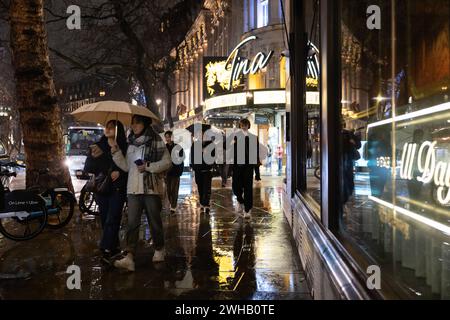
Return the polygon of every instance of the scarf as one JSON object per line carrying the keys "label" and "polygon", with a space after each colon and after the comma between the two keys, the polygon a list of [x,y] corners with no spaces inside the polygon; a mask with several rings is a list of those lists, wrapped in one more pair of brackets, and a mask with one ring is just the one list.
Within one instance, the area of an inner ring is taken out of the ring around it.
{"label": "scarf", "polygon": [[[166,146],[161,137],[154,131],[152,127],[149,127],[141,136],[137,137],[132,133],[129,137],[129,144],[138,147],[145,145],[143,153],[143,160],[152,163],[157,162],[162,160],[164,154],[167,150]],[[146,194],[156,192],[162,194],[161,187],[162,189],[162,183],[160,175],[146,172],[144,174],[144,189]]]}

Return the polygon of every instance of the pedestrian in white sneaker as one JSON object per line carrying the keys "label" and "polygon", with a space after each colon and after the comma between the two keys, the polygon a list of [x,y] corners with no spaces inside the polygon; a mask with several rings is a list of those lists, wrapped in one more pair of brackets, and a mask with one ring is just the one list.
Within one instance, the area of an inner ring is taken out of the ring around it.
{"label": "pedestrian in white sneaker", "polygon": [[131,127],[132,131],[128,139],[129,145],[126,157],[120,152],[113,150],[113,159],[117,166],[128,173],[127,193],[128,197],[128,222],[126,238],[127,248],[127,254],[123,259],[115,261],[114,265],[119,268],[125,269],[131,271],[135,271],[134,259],[138,243],[141,221],[141,217],[144,207],[146,213],[154,245],[155,251],[153,258],[153,262],[160,262],[164,261],[164,237],[163,226],[161,217],[162,203],[162,198],[164,194],[164,182],[165,172],[171,168],[172,162],[168,151],[160,136],[151,128],[151,119],[139,116],[134,116]]}
{"label": "pedestrian in white sneaker", "polygon": [[251,219],[251,210],[253,206],[253,175],[255,168],[259,162],[259,142],[257,137],[249,132],[250,127],[250,123],[248,119],[242,119],[240,122],[240,126],[241,130],[235,134],[234,141],[234,156],[233,175],[232,186],[233,192],[236,197],[239,204],[238,210],[243,209],[245,219]]}

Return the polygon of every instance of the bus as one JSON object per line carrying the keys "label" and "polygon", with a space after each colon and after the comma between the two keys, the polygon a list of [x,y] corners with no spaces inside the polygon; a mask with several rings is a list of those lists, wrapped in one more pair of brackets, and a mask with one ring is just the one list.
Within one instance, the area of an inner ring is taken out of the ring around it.
{"label": "bus", "polygon": [[95,127],[69,127],[66,136],[65,134],[66,154],[66,165],[69,169],[71,175],[81,179],[85,178],[83,171],[85,162],[89,152],[89,146],[99,141],[104,132],[104,128],[99,126]]}

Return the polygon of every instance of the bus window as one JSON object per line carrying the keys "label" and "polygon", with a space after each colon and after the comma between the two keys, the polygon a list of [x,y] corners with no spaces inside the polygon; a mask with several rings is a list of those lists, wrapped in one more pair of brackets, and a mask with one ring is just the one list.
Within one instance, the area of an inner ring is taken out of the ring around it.
{"label": "bus window", "polygon": [[103,134],[103,128],[70,128],[69,131],[66,145],[67,155],[88,155],[89,146],[99,141]]}

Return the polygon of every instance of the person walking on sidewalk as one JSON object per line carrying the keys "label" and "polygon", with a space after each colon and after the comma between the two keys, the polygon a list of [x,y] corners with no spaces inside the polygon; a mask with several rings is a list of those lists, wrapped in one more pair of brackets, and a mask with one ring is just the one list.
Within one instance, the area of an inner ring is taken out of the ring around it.
{"label": "person walking on sidewalk", "polygon": [[[211,140],[201,141],[203,140],[196,140],[192,145],[190,155],[191,153],[191,166],[194,172],[195,176],[195,181],[197,185],[199,196],[200,204],[200,208],[201,212],[210,213],[210,203],[212,183],[212,176],[213,164],[206,163],[205,158],[205,150],[209,145],[213,143]],[[196,148],[203,150],[198,156],[199,158],[201,154],[201,159],[197,159],[195,152]],[[211,156],[215,157],[215,152],[213,151]]]}
{"label": "person walking on sidewalk", "polygon": [[99,210],[103,232],[100,244],[100,249],[103,255],[102,259],[105,263],[110,264],[114,256],[120,253],[120,249],[119,233],[123,209],[126,199],[127,173],[122,170],[113,162],[111,150],[113,146],[118,146],[118,151],[124,156],[127,152],[127,145],[125,132],[123,124],[119,121],[112,120],[107,123],[104,133],[98,143],[91,145],[90,149],[90,153],[86,160],[85,164],[84,171],[88,173],[94,174],[97,179],[102,175],[108,185],[104,185],[105,189],[102,193],[98,191],[94,194]]}
{"label": "person walking on sidewalk", "polygon": [[128,173],[127,193],[128,195],[128,223],[126,236],[127,254],[123,259],[115,261],[114,266],[131,271],[135,270],[134,258],[138,244],[141,221],[141,216],[144,209],[147,216],[155,251],[153,258],[153,262],[163,262],[165,258],[163,225],[161,217],[162,203],[162,198],[164,194],[164,182],[165,172],[171,168],[172,164],[169,152],[161,138],[151,127],[151,119],[144,117],[135,115],[132,120],[131,129],[131,133],[128,139],[129,145],[126,157],[116,148],[112,148],[113,156],[113,160],[119,168]]}
{"label": "person walking on sidewalk", "polygon": [[[166,179],[167,191],[167,195],[171,206],[170,211],[172,214],[176,212],[179,190],[180,182],[180,178],[183,173],[184,163],[182,162],[179,164],[174,163],[175,157],[179,158],[184,160],[184,152],[182,148],[178,145],[174,143],[173,138],[173,131],[166,131],[165,134],[166,146],[172,159],[172,167],[167,173]],[[175,147],[175,151],[179,150],[177,155],[171,155]]]}
{"label": "person walking on sidewalk", "polygon": [[278,145],[276,152],[277,159],[278,161],[278,176],[281,176],[283,167],[283,147],[280,145]]}
{"label": "person walking on sidewalk", "polygon": [[250,127],[250,123],[248,119],[242,119],[240,122],[241,131],[236,133],[234,139],[234,158],[233,171],[232,186],[233,192],[236,197],[239,204],[238,211],[241,214],[243,210],[245,220],[246,219],[250,219],[253,205],[253,175],[255,168],[259,162],[259,145],[258,138],[249,132]]}
{"label": "person walking on sidewalk", "polygon": [[270,173],[272,169],[272,148],[270,144],[268,144],[267,147],[268,151],[267,158],[266,167],[266,171]]}
{"label": "person walking on sidewalk", "polygon": [[260,169],[261,163],[259,163],[254,167],[255,175],[255,181],[260,182],[261,180]]}

